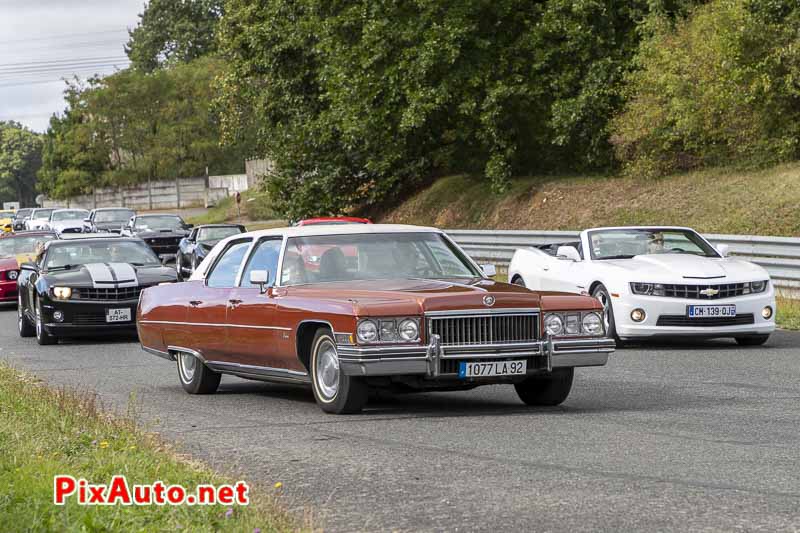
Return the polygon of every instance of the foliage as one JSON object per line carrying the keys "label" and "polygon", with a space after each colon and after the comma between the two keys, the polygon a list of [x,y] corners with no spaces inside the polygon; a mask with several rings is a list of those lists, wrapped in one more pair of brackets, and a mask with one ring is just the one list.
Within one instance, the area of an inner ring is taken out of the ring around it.
{"label": "foliage", "polygon": [[36,174],[42,163],[42,136],[17,123],[0,121],[0,201],[17,201],[26,206],[34,205],[36,182]]}
{"label": "foliage", "polygon": [[268,189],[278,208],[290,218],[346,211],[354,206],[375,205],[409,192],[430,176],[454,171],[487,176],[495,192],[508,189],[511,175],[560,168],[606,168],[612,163],[607,120],[623,104],[619,88],[640,39],[636,23],[653,9],[669,17],[693,2],[583,0],[549,0],[541,3],[522,0],[415,0],[411,2],[349,2],[322,0],[268,0],[255,4],[246,0],[229,0],[219,28],[221,51],[231,64],[220,84],[224,132],[230,138],[256,127],[260,151],[276,162],[277,171],[268,178]]}
{"label": "foliage", "polygon": [[628,103],[614,124],[616,152],[630,173],[643,176],[655,176],[704,166],[726,164],[766,165],[798,158],[800,136],[800,40],[796,29],[800,23],[800,10],[793,1],[715,0],[691,13],[690,17],[675,24],[659,16],[652,16],[645,25],[650,35],[642,43],[636,59],[639,68],[628,77]]}
{"label": "foliage", "polygon": [[121,505],[101,506],[78,505],[72,496],[64,506],[53,505],[53,476],[67,474],[93,484],[108,483],[113,475],[124,474],[131,488],[134,484],[149,484],[160,480],[168,486],[180,483],[192,492],[199,483],[231,483],[202,465],[190,463],[165,447],[160,442],[137,427],[131,417],[113,417],[101,411],[94,395],[51,389],[29,376],[0,365],[0,481],[4,487],[0,500],[0,520],[5,530],[50,531],[253,531],[257,528],[265,532],[296,530],[297,526],[287,514],[272,502],[250,490],[251,506],[234,508],[228,517],[228,509],[218,505],[174,506],[170,505],[128,506]]}
{"label": "foliage", "polygon": [[207,167],[213,173],[239,172],[248,147],[239,144],[221,147],[218,121],[212,109],[213,81],[223,67],[222,61],[211,58],[203,59],[148,73],[129,69],[101,79],[91,79],[86,87],[71,86],[67,91],[68,108],[62,116],[53,117],[45,146],[45,163],[41,174],[43,190],[55,197],[64,197],[88,191],[96,185],[121,185],[151,180],[204,175]]}
{"label": "foliage", "polygon": [[214,52],[216,48],[214,33],[217,22],[223,14],[223,2],[219,0],[182,0],[178,2],[171,0],[150,0],[146,5],[136,28],[129,32],[130,38],[125,49],[134,69],[150,72],[163,66],[183,62],[189,62]]}

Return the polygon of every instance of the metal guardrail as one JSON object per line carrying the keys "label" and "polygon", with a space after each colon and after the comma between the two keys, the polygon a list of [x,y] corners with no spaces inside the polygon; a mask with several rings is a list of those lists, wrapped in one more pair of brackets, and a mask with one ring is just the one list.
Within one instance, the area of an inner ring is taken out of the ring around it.
{"label": "metal guardrail", "polygon": [[[707,234],[703,236],[714,245],[721,244],[729,245],[729,254],[754,263],[763,267],[769,272],[775,286],[783,289],[800,290],[800,238],[759,236]],[[516,249],[538,245],[578,239],[579,231],[531,231],[509,230],[446,230],[453,240],[477,261],[494,263],[503,268],[507,268]]]}

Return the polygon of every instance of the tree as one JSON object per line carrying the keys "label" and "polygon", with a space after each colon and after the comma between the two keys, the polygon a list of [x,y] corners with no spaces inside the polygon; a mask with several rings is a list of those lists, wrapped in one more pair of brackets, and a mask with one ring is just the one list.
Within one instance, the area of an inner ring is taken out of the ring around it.
{"label": "tree", "polygon": [[164,65],[190,61],[214,52],[216,48],[215,35],[215,28],[223,12],[223,0],[150,0],[146,5],[136,28],[129,32],[130,38],[125,49],[134,69],[150,72]]}
{"label": "tree", "polygon": [[495,191],[506,190],[513,175],[568,169],[605,169],[613,164],[608,121],[624,102],[620,89],[640,38],[637,22],[653,9],[667,14],[680,13],[688,1],[549,0],[535,3],[527,0],[418,0],[402,2],[307,0],[229,0],[219,27],[221,51],[231,68],[222,81],[223,124],[227,136],[256,127],[260,151],[276,163],[277,172],[267,180],[278,208],[292,218],[318,213],[336,213],[355,207],[379,204],[408,193],[430,177],[446,173],[468,173],[489,179]]}
{"label": "tree", "polygon": [[42,163],[42,140],[40,135],[15,122],[0,122],[0,197],[4,200],[15,200],[26,206],[34,205],[36,186],[36,174]]}

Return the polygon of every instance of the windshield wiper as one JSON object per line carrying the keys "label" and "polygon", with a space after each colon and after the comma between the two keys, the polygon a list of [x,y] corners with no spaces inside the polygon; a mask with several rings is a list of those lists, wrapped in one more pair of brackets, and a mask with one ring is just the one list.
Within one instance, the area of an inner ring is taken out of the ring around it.
{"label": "windshield wiper", "polygon": [[636,256],[632,255],[616,255],[614,256],[604,256],[597,259],[603,260],[624,259],[630,259]]}

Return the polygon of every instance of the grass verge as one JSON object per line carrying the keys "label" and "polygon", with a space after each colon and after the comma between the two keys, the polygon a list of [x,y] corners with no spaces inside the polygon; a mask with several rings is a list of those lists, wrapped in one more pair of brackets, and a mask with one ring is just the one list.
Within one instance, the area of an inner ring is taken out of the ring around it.
{"label": "grass verge", "polygon": [[783,297],[778,296],[776,304],[777,309],[776,314],[776,322],[779,327],[785,329],[800,330],[800,300]]}
{"label": "grass verge", "polygon": [[125,474],[131,487],[136,483],[149,484],[161,479],[166,485],[181,484],[191,491],[200,483],[230,483],[206,467],[179,456],[154,436],[138,429],[132,416],[122,417],[111,416],[101,411],[94,396],[63,389],[52,389],[32,377],[0,363],[0,487],[0,522],[4,527],[22,531],[176,531],[296,531],[296,523],[270,499],[250,494],[251,505],[232,508],[221,506],[79,506],[72,497],[62,506],[53,505],[53,476],[59,473],[85,479],[90,483],[108,483],[114,474]]}
{"label": "grass verge", "polygon": [[[264,225],[270,222],[278,222],[276,214],[271,207],[269,198],[266,193],[255,190],[242,192],[242,201],[240,205],[240,214],[237,208],[234,197],[230,196],[219,201],[215,206],[210,208],[202,215],[191,217],[187,221],[195,225],[234,222],[241,221],[246,224],[250,221],[268,221],[260,223]],[[284,226],[286,222],[280,221]]]}
{"label": "grass verge", "polygon": [[800,199],[800,164],[794,162],[758,172],[719,168],[651,180],[602,176],[566,176],[526,177],[513,180],[510,190],[502,195],[492,195],[487,181],[463,176],[453,176],[442,178],[377,219],[382,222],[406,223],[452,228],[567,230],[578,230],[586,227],[649,224],[690,226],[702,232],[717,233],[800,236],[800,219],[796,212]]}

